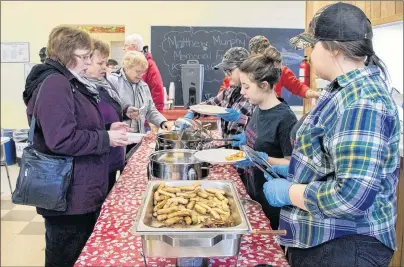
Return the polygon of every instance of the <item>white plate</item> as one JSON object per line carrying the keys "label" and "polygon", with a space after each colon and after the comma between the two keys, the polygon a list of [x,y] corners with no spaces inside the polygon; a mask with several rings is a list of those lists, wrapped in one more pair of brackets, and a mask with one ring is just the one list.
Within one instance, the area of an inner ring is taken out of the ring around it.
{"label": "white plate", "polygon": [[224,149],[210,149],[199,151],[194,154],[194,157],[201,161],[206,162],[213,164],[233,164],[240,161],[244,160],[246,158],[244,158],[240,160],[236,160],[230,161],[224,157],[229,156],[237,153],[239,150],[230,149],[226,149],[222,148]]}
{"label": "white plate", "polygon": [[128,139],[130,141],[134,143],[139,143],[145,135],[146,134],[136,133],[127,133]]}
{"label": "white plate", "polygon": [[212,115],[227,114],[226,108],[218,106],[212,105],[192,105],[194,106],[190,106],[190,110],[201,114],[208,115]]}

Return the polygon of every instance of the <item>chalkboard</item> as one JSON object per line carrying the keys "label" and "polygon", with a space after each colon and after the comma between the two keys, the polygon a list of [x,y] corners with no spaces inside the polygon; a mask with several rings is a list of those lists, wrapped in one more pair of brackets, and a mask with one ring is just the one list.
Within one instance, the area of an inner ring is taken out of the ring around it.
{"label": "chalkboard", "polygon": [[[214,70],[213,67],[220,62],[225,52],[232,47],[245,47],[248,51],[248,44],[250,39],[257,35],[264,35],[270,40],[271,44],[277,48],[283,54],[283,65],[287,66],[298,76],[299,65],[303,58],[303,51],[297,51],[292,48],[289,43],[290,38],[302,32],[304,29],[260,28],[222,27],[196,27],[174,26],[151,26],[151,42],[150,46],[153,57],[160,70],[165,88],[169,86],[170,82],[174,82],[176,90],[175,95],[175,105],[183,105],[181,82],[181,65],[186,63],[189,59],[196,59],[205,67],[203,93],[206,94],[216,95],[222,83],[224,77],[224,73],[218,70]],[[288,91],[283,88],[282,95],[290,105],[302,105],[302,98],[294,96]]]}

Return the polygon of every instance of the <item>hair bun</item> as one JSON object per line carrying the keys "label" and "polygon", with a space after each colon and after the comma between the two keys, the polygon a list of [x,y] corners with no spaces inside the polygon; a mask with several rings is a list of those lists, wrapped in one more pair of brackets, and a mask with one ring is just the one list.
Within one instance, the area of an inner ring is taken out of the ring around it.
{"label": "hair bun", "polygon": [[269,63],[273,63],[275,67],[276,66],[280,65],[282,60],[282,56],[281,54],[275,47],[271,46],[264,50],[263,55],[268,62]]}

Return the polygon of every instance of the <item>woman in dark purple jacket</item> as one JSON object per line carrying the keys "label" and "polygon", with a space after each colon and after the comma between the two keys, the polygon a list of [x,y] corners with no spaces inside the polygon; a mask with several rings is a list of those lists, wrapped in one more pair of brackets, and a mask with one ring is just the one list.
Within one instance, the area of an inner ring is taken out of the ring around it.
{"label": "woman in dark purple jacket", "polygon": [[[98,105],[107,128],[108,129],[113,122],[115,127],[123,130],[124,131],[130,131],[130,129],[126,123],[122,122],[123,118],[123,113],[122,104],[116,89],[107,81],[105,77],[107,69],[106,65],[109,55],[110,48],[107,44],[97,39],[93,39],[94,50],[92,51],[91,64],[88,68],[83,78],[83,83],[86,85],[87,89],[100,97]],[[117,171],[122,171],[124,166],[124,149],[121,147],[114,147],[116,148],[111,148],[108,159],[109,175],[109,181],[108,192],[111,190],[116,180]]]}
{"label": "woman in dark purple jacket", "polygon": [[[67,210],[60,212],[37,208],[37,212],[45,218],[46,237],[45,267],[73,266],[92,231],[96,222],[101,206],[107,195],[108,187],[108,155],[110,147],[123,146],[128,144],[127,134],[122,131],[106,130],[105,125],[98,106],[98,97],[89,91],[80,81],[80,75],[84,74],[91,62],[90,57],[92,50],[92,41],[89,34],[75,28],[64,26],[60,26],[53,29],[49,37],[46,53],[48,57],[44,64],[36,65],[27,77],[26,86],[23,96],[27,109],[28,121],[35,114],[37,122],[33,140],[35,148],[40,151],[48,154],[74,156],[74,167],[71,184],[67,193]],[[37,100],[37,95],[40,87],[41,90]]]}

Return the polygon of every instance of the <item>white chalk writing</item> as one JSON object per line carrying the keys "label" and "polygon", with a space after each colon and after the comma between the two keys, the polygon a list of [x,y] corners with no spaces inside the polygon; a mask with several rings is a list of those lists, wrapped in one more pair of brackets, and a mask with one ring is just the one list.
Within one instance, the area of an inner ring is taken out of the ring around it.
{"label": "white chalk writing", "polygon": [[220,81],[223,77],[223,73],[214,70],[214,66],[218,64],[222,60],[223,56],[228,49],[239,46],[246,48],[250,38],[246,33],[229,31],[223,32],[216,30],[209,31],[203,30],[194,31],[193,27],[183,31],[171,31],[165,34],[164,38],[160,46],[164,52],[164,56],[163,60],[168,70],[171,77],[181,77],[181,65],[186,64],[188,60],[198,60],[200,64],[204,64],[205,76],[205,82]]}

